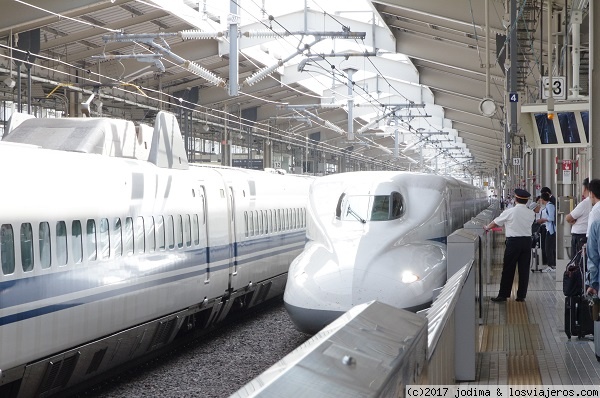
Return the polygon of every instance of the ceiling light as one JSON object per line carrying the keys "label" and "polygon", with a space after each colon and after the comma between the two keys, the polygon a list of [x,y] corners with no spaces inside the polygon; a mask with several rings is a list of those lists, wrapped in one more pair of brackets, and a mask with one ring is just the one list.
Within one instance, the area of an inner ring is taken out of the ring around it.
{"label": "ceiling light", "polygon": [[3,81],[5,85],[9,88],[13,88],[14,87],[16,83],[11,77],[8,77]]}

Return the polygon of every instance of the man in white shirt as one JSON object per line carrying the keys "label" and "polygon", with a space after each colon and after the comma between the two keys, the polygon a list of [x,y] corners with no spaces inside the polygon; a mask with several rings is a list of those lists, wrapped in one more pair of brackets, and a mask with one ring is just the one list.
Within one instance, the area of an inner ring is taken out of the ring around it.
{"label": "man in white shirt", "polygon": [[[595,221],[600,220],[600,205],[596,206],[597,203],[600,202],[600,196],[595,196],[592,190],[592,186],[590,185],[589,190],[589,195],[592,205],[592,209],[589,214],[588,219],[588,225],[586,235],[589,239],[590,230],[592,225]],[[591,184],[591,180],[590,183]]]}
{"label": "man in white shirt", "polygon": [[526,206],[530,193],[522,189],[515,189],[515,206],[504,211],[488,225],[483,227],[486,231],[497,226],[505,226],[506,242],[506,246],[504,254],[504,262],[499,291],[497,296],[490,299],[495,302],[505,302],[510,297],[515,271],[518,265],[519,280],[516,301],[525,301],[528,287],[530,261],[531,255],[531,234],[532,226],[535,216],[534,212]]}
{"label": "man in white shirt", "polygon": [[599,289],[600,275],[599,271],[600,261],[600,204],[600,180],[594,179],[589,182],[589,197],[593,205],[588,221],[588,239],[586,244],[588,276],[588,286],[587,293],[592,295],[597,294]]}
{"label": "man in white shirt", "polygon": [[571,226],[571,260],[580,251],[584,243],[587,232],[589,215],[592,209],[592,204],[589,195],[589,180],[587,177],[583,182],[583,188],[582,195],[584,199],[566,216],[566,220]]}

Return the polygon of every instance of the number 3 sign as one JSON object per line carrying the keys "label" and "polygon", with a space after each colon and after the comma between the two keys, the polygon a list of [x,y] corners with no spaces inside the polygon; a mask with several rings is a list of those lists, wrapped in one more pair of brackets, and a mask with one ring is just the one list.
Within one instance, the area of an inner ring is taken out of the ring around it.
{"label": "number 3 sign", "polygon": [[[566,100],[567,89],[566,85],[566,81],[565,77],[552,77],[552,96],[556,99],[562,100]],[[550,95],[549,92],[550,87],[549,82],[549,77],[543,77],[542,82],[542,99],[548,99]]]}

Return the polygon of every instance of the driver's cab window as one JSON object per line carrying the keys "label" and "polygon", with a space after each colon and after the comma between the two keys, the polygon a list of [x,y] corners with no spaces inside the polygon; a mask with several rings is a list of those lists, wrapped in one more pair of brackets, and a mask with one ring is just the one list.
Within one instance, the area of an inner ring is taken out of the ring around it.
{"label": "driver's cab window", "polygon": [[367,221],[384,221],[396,219],[402,217],[404,213],[404,201],[402,195],[397,192],[393,192],[389,195],[350,195],[342,194],[339,199],[336,208],[336,218],[343,221],[358,221],[364,223]]}

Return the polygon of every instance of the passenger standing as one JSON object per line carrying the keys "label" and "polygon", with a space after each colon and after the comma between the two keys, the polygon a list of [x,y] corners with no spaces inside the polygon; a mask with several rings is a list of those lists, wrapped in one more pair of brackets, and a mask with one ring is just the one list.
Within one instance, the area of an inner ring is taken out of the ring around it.
{"label": "passenger standing", "polygon": [[514,207],[514,202],[511,196],[509,195],[507,200],[506,209],[509,209]]}
{"label": "passenger standing", "polygon": [[598,192],[594,192],[593,189],[596,185],[596,184],[600,184],[600,179],[594,179],[590,181],[589,188],[589,197],[591,201],[592,205],[592,209],[589,215],[588,220],[588,228],[586,234],[589,237],[591,226],[595,221],[600,220],[600,205],[596,207],[596,203],[600,202],[600,188]]}
{"label": "passenger standing", "polygon": [[510,297],[515,271],[518,264],[518,270],[519,280],[516,301],[524,301],[527,294],[531,253],[531,228],[535,217],[534,212],[526,206],[530,193],[522,189],[515,189],[515,206],[504,211],[488,225],[483,227],[486,231],[497,226],[505,226],[506,240],[506,246],[504,254],[503,267],[498,296],[490,299],[495,302],[504,302]]}
{"label": "passenger standing", "polygon": [[551,201],[551,196],[547,191],[541,194],[540,200],[545,207],[542,211],[542,216],[537,222],[540,224],[544,224],[546,232],[543,249],[546,254],[547,263],[551,270],[556,269],[556,227],[554,222],[556,213],[554,204]]}
{"label": "passenger standing", "polygon": [[592,209],[592,203],[589,197],[589,179],[587,178],[583,180],[583,187],[582,196],[584,199],[566,216],[566,220],[571,226],[571,260],[580,251],[585,241],[588,225],[588,221],[589,215]]}
{"label": "passenger standing", "polygon": [[[540,229],[540,245],[542,253],[542,265],[548,265],[547,256],[545,248],[545,240],[547,233],[546,229],[545,224],[541,224]],[[546,193],[550,194],[550,202],[556,206],[556,200],[552,194],[550,188],[545,186],[541,188],[540,193]],[[541,210],[543,210],[544,206],[543,204]]]}
{"label": "passenger standing", "polygon": [[598,294],[599,289],[599,285],[600,250],[600,205],[597,204],[600,203],[600,180],[594,179],[589,182],[589,197],[593,206],[588,219],[588,226],[586,250],[587,254],[588,280],[588,285],[587,294]]}

